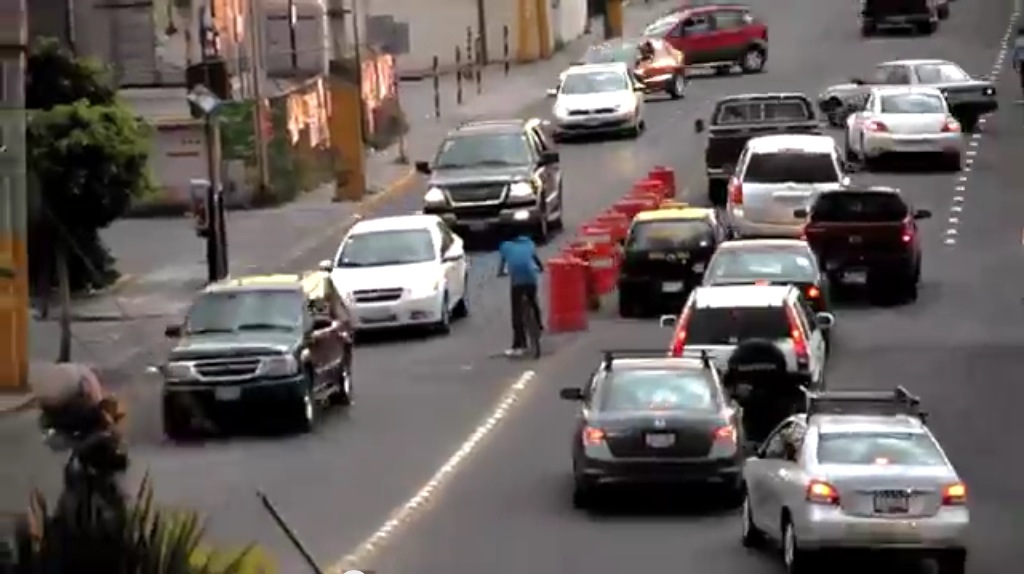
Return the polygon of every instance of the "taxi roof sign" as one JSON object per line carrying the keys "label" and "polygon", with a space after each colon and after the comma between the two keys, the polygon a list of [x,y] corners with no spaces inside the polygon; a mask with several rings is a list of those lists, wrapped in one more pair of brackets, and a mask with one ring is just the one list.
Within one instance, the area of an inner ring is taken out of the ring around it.
{"label": "taxi roof sign", "polygon": [[634,221],[640,222],[666,220],[697,220],[709,218],[713,215],[714,211],[713,209],[706,208],[688,207],[672,207],[640,212],[635,216]]}

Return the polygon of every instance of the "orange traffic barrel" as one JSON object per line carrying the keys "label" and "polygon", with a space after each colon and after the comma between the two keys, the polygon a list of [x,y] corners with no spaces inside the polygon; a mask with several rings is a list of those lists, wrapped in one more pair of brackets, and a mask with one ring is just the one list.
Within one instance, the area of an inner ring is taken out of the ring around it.
{"label": "orange traffic barrel", "polygon": [[646,194],[652,194],[663,200],[669,198],[667,186],[662,181],[651,179],[644,179],[635,183],[628,195],[635,196],[642,196]]}
{"label": "orange traffic barrel", "polygon": [[677,197],[677,192],[675,174],[674,170],[665,166],[655,166],[648,174],[649,179],[659,181],[663,183],[666,189],[665,196],[671,198]]}
{"label": "orange traffic barrel", "polygon": [[587,263],[581,260],[570,256],[560,256],[547,261],[547,269],[549,277],[548,286],[548,315],[547,326],[550,332],[556,333],[586,330],[588,328],[586,275]]}
{"label": "orange traffic barrel", "polygon": [[589,261],[589,270],[594,282],[597,291],[601,296],[614,290],[617,280],[619,261],[619,251],[617,242],[613,240],[612,230],[608,227],[600,225],[589,224],[583,226],[580,231],[581,238],[591,244],[593,248]]}
{"label": "orange traffic barrel", "polygon": [[620,243],[626,239],[631,221],[625,214],[613,210],[609,210],[601,214],[594,219],[596,223],[607,227],[611,230],[613,242]]}

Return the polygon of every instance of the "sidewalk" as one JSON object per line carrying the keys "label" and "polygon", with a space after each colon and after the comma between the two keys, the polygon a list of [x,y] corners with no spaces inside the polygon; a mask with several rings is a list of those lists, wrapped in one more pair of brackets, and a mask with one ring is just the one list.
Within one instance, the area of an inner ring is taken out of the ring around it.
{"label": "sidewalk", "polygon": [[[90,364],[102,371],[115,386],[141,377],[148,365],[160,363],[169,345],[162,337],[163,326],[183,313],[194,294],[206,281],[204,241],[196,236],[188,218],[120,219],[101,234],[126,279],[111,293],[74,302],[73,360]],[[360,203],[332,203],[332,185],[302,195],[295,202],[271,209],[229,212],[227,222],[231,274],[238,275],[296,269],[316,260],[315,256],[328,257],[355,214],[374,214],[385,202],[392,202],[421,186],[410,165],[397,165],[398,145],[367,157],[368,189],[374,192]],[[435,117],[433,80],[402,82],[399,95],[410,126],[405,145],[409,162],[431,159],[441,138],[460,123],[476,118],[542,114],[550,104],[545,97],[546,90],[555,85],[558,75],[596,39],[586,35],[569,44],[547,61],[511,67],[506,77],[502,65],[483,70],[480,95],[473,80],[463,80],[463,105],[456,105],[456,77],[449,75],[439,79],[441,118]],[[56,358],[60,332],[56,321],[34,322],[31,331],[32,360],[52,361]],[[627,30],[634,31],[666,6],[664,2],[634,4],[627,12]]]}

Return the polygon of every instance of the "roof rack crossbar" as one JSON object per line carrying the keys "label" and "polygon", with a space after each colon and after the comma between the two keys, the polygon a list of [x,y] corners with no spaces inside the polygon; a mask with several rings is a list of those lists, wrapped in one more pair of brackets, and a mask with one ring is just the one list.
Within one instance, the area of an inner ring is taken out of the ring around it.
{"label": "roof rack crossbar", "polygon": [[902,386],[898,386],[891,391],[837,391],[807,392],[807,418],[820,414],[900,415],[914,416],[924,420],[927,415],[921,408],[921,399]]}
{"label": "roof rack crossbar", "polygon": [[[665,349],[609,349],[601,351],[602,355],[602,370],[611,370],[613,364],[616,359],[633,358],[671,358]],[[700,358],[705,367],[711,365],[711,359],[707,351],[701,351]]]}

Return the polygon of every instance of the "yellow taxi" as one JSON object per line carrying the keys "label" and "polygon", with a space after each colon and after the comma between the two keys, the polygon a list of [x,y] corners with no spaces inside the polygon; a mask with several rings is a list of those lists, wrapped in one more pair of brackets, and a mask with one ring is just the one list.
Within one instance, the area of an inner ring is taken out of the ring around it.
{"label": "yellow taxi", "polygon": [[693,207],[678,203],[670,203],[657,210],[640,212],[634,217],[623,245],[623,256],[618,279],[618,304],[620,317],[635,317],[670,308],[674,312],[684,303],[691,289],[701,283],[706,265],[719,244],[728,238],[727,230],[714,209]]}

